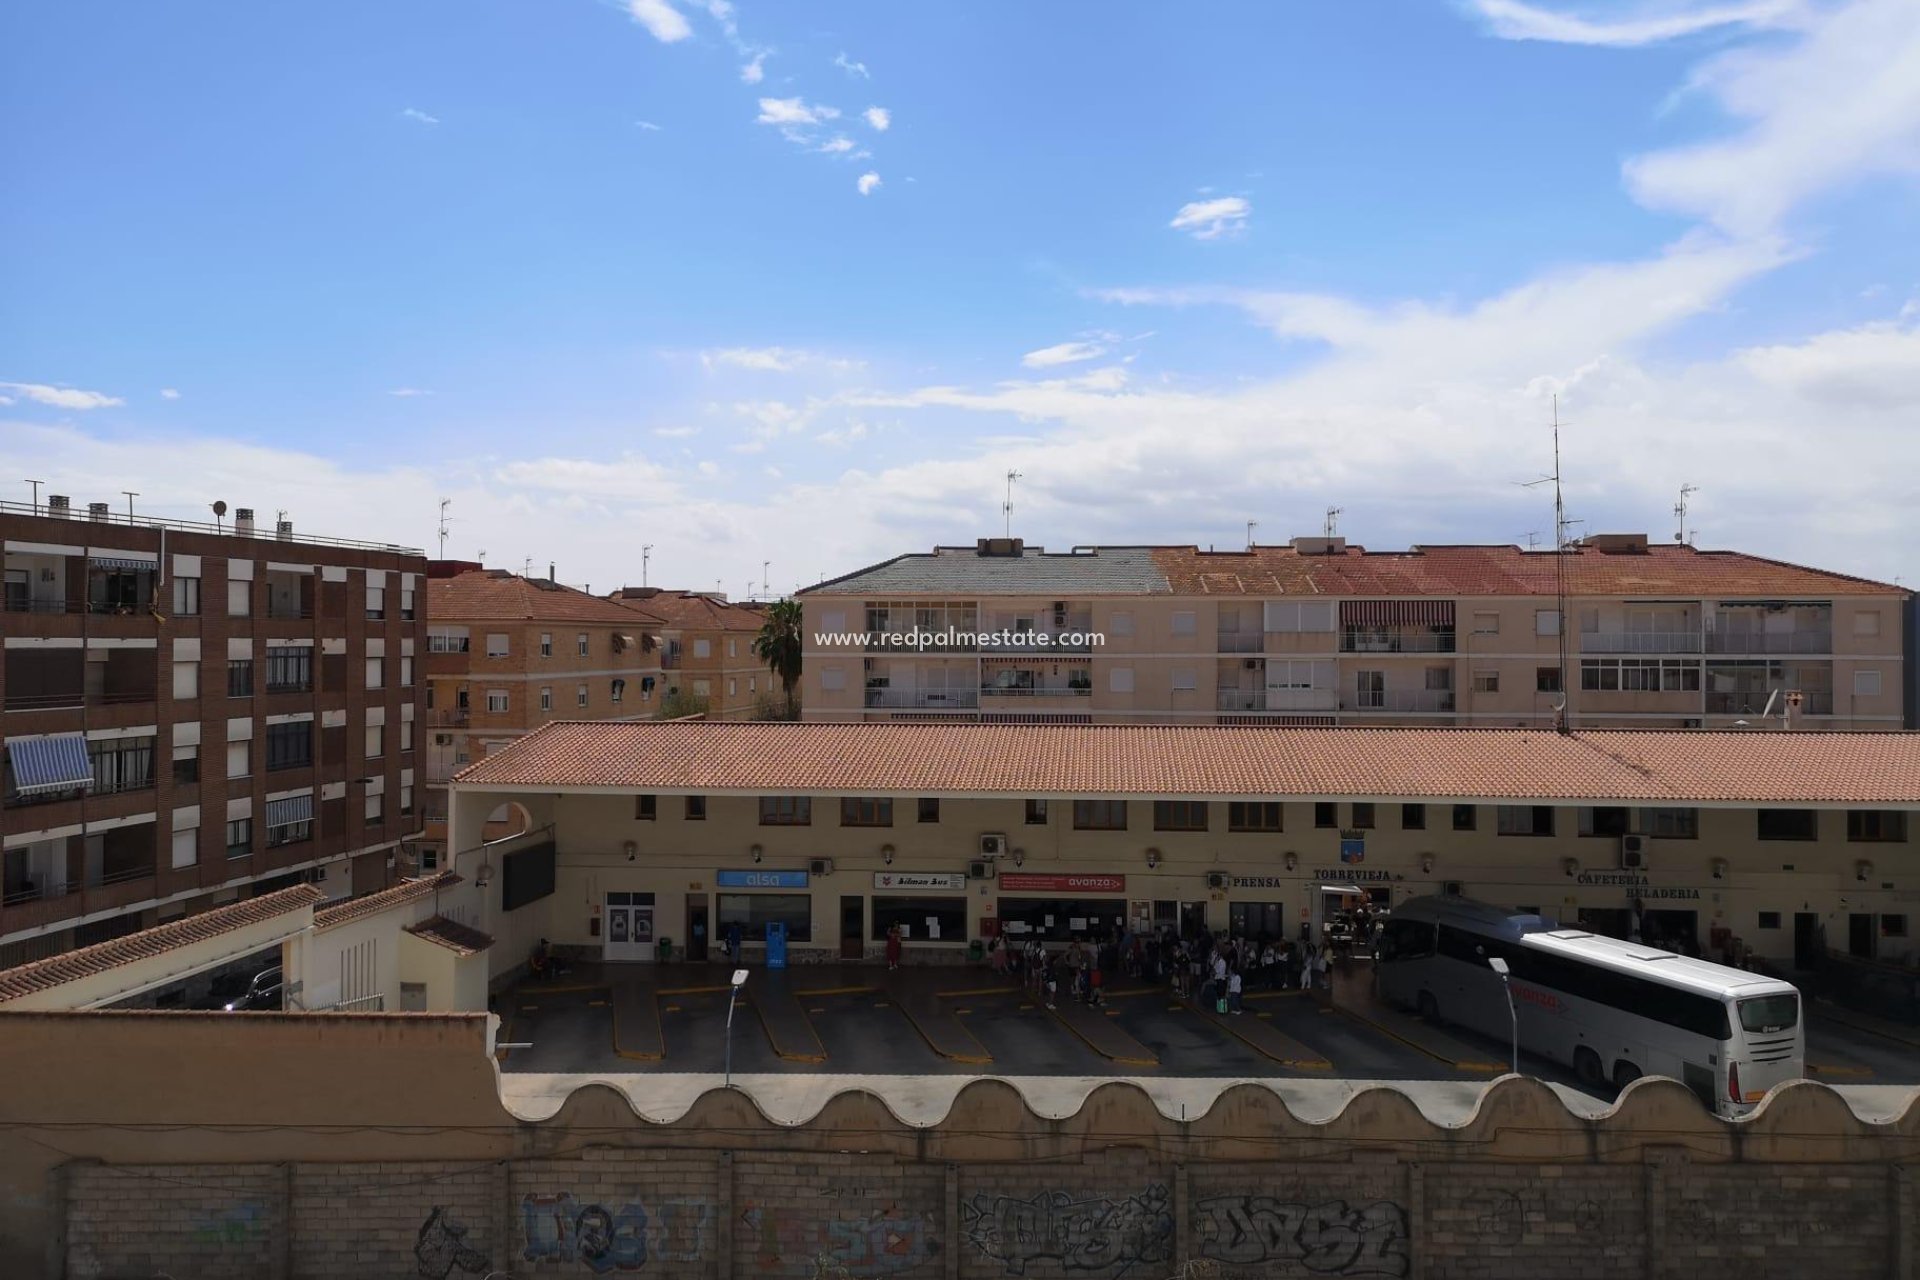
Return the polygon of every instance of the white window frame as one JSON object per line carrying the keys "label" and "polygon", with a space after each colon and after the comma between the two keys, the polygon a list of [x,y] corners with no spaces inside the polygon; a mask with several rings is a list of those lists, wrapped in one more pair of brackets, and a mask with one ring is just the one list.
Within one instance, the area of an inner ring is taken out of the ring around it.
{"label": "white window frame", "polygon": [[578,685],[576,691],[576,705],[581,708],[589,706],[589,686],[583,683]]}
{"label": "white window frame", "polygon": [[505,633],[487,633],[486,640],[485,657],[490,658],[504,658],[510,656],[510,636]]}
{"label": "white window frame", "polygon": [[551,658],[553,654],[553,633],[540,633],[539,656],[543,658]]}
{"label": "white window frame", "polygon": [[1192,691],[1197,690],[1197,671],[1191,667],[1174,667],[1170,673],[1170,690],[1175,691]]}
{"label": "white window frame", "polygon": [[1535,614],[1535,636],[1558,636],[1560,632],[1560,621],[1558,611],[1550,609],[1536,609]]}
{"label": "white window frame", "polygon": [[553,692],[551,686],[541,686],[539,694],[539,709],[543,712],[551,712],[553,708]]}
{"label": "white window frame", "polygon": [[506,714],[510,709],[510,702],[509,691],[502,689],[488,689],[487,694],[487,709],[489,714]]}
{"label": "white window frame", "polygon": [[1134,672],[1131,666],[1117,666],[1109,669],[1109,692],[1131,694],[1135,690]]}
{"label": "white window frame", "polygon": [[1856,669],[1853,674],[1853,694],[1857,697],[1879,697],[1882,693],[1883,684],[1881,672],[1877,667],[1870,669]]}
{"label": "white window frame", "polygon": [[577,656],[590,656],[590,633],[577,633]]}
{"label": "white window frame", "polygon": [[1173,636],[1192,636],[1197,634],[1197,610],[1174,610],[1169,621],[1169,634]]}

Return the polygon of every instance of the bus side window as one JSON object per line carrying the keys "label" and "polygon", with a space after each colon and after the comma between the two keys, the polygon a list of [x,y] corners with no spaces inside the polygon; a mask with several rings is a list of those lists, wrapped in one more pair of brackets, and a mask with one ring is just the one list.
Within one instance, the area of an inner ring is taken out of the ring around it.
{"label": "bus side window", "polygon": [[1410,920],[1389,921],[1382,933],[1382,961],[1407,960],[1433,955],[1433,926]]}

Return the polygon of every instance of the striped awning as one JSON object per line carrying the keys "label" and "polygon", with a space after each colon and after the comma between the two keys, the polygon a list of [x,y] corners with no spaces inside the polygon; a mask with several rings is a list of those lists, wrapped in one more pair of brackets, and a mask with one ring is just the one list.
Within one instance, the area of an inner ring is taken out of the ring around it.
{"label": "striped awning", "polygon": [[84,732],[17,739],[9,743],[7,749],[14,776],[14,789],[17,794],[25,795],[89,786],[93,783],[93,767]]}
{"label": "striped awning", "polygon": [[268,801],[266,807],[266,825],[270,828],[282,827],[312,820],[313,812],[313,797],[311,793],[286,798]]}
{"label": "striped awning", "polygon": [[90,566],[97,569],[142,571],[153,572],[157,571],[157,565],[155,561],[113,556],[91,556]]}
{"label": "striped awning", "polygon": [[1454,601],[1448,599],[1413,599],[1409,600],[1351,600],[1340,602],[1341,628],[1379,628],[1401,626],[1420,626],[1451,628],[1455,625]]}

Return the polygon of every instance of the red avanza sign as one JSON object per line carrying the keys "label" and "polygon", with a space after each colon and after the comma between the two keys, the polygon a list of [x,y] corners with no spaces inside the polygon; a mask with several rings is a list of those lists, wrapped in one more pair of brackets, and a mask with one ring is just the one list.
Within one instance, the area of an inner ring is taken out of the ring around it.
{"label": "red avanza sign", "polygon": [[1040,891],[1086,893],[1125,893],[1125,875],[1099,874],[1064,874],[1003,872],[998,875],[998,887],[1004,891]]}

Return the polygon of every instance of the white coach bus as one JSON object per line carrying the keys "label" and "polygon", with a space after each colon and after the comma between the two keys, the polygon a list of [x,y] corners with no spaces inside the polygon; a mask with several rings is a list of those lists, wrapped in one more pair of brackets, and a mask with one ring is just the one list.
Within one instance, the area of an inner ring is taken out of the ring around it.
{"label": "white coach bus", "polygon": [[1522,1049],[1573,1067],[1586,1083],[1624,1085],[1646,1073],[1670,1076],[1687,1085],[1719,1115],[1738,1116],[1751,1110],[1772,1086],[1804,1075],[1804,1044],[1799,993],[1791,984],[1749,972],[1595,934],[1458,897],[1422,897],[1397,905],[1380,935],[1376,971],[1380,995],[1433,1021],[1450,1021],[1505,1042],[1513,1029],[1500,977],[1487,962],[1497,956],[1508,963]]}

